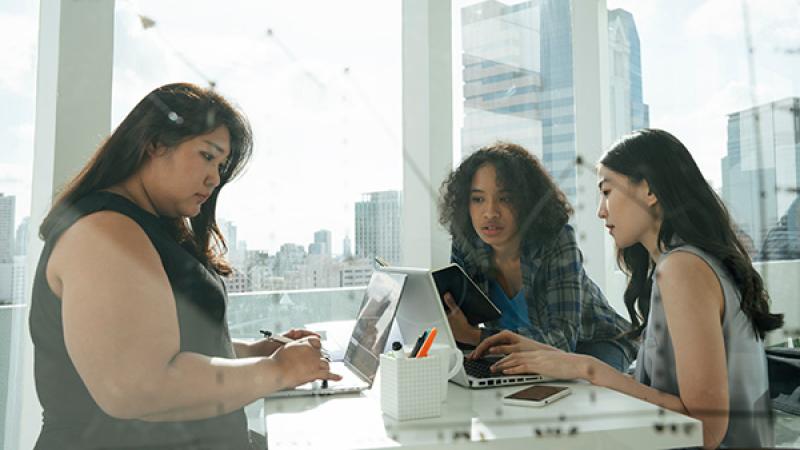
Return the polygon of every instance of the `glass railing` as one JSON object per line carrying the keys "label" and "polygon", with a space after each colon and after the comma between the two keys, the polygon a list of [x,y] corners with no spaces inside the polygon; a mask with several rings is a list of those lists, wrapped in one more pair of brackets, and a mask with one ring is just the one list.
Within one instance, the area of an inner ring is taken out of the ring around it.
{"label": "glass railing", "polygon": [[366,287],[339,288],[280,291],[266,291],[230,294],[227,312],[231,336],[235,339],[252,339],[260,337],[259,330],[269,330],[275,332],[280,332],[293,328],[308,328],[320,332],[324,340],[325,323],[334,323],[355,320]]}
{"label": "glass railing", "polygon": [[25,322],[28,310],[27,305],[17,304],[1,304],[0,309],[0,447],[7,448],[15,448],[8,444],[17,442],[16,430],[19,426],[19,406],[20,399],[18,393],[19,383],[19,354],[21,337],[13,335],[21,330],[27,331]]}
{"label": "glass railing", "polygon": [[[342,356],[347,343],[341,336],[349,336],[366,287],[356,287],[281,291],[265,291],[230,294],[227,312],[231,337],[235,339],[254,339],[260,337],[259,330],[269,330],[275,332],[280,332],[293,328],[305,328],[319,333],[324,347],[337,359]],[[263,402],[259,400],[245,407],[249,429],[264,434],[264,417]]]}

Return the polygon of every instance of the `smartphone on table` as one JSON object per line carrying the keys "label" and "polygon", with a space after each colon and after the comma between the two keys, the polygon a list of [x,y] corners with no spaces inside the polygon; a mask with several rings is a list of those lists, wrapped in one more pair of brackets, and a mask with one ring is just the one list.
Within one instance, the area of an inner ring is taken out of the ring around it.
{"label": "smartphone on table", "polygon": [[503,398],[503,403],[508,405],[541,407],[553,402],[572,393],[568,387],[541,385],[535,385],[509,395]]}

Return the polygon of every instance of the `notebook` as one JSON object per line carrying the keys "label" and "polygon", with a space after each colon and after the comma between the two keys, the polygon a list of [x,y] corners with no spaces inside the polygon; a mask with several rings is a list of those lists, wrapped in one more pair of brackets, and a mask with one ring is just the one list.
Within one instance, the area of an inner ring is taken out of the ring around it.
{"label": "notebook", "polygon": [[[383,267],[378,269],[384,273],[406,276],[406,282],[402,294],[395,320],[404,344],[409,347],[422,332],[435,326],[439,331],[434,342],[454,348],[458,348],[448,321],[431,271],[419,268]],[[490,357],[475,361],[463,357],[462,368],[451,380],[457,384],[470,388],[480,388],[524,384],[550,380],[538,374],[510,375],[494,374],[489,371],[489,366],[497,361],[497,357]]]}
{"label": "notebook", "polygon": [[342,381],[329,381],[327,387],[323,388],[320,381],[305,384],[292,389],[275,392],[266,397],[271,398],[310,395],[327,395],[358,392],[371,388],[378,370],[379,356],[385,348],[407,277],[401,273],[392,273],[376,271],[372,275],[365,292],[343,361],[339,362],[331,362],[331,372],[342,375]]}

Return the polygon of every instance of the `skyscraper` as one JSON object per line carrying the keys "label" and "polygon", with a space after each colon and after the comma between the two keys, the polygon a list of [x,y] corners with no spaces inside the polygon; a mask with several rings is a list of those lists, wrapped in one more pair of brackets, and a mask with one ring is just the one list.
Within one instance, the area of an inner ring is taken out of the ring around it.
{"label": "skyscraper", "polygon": [[13,301],[14,273],[14,233],[15,211],[15,196],[6,196],[0,193],[0,304],[5,303],[10,303]]}
{"label": "skyscraper", "polygon": [[15,210],[15,197],[5,195],[0,192],[0,263],[12,263],[14,254]]}
{"label": "skyscraper", "polygon": [[355,204],[355,223],[356,257],[373,259],[377,255],[394,264],[399,264],[401,260],[400,229],[402,201],[400,191],[384,191],[364,194],[361,201]]}
{"label": "skyscraper", "polygon": [[306,252],[304,246],[290,243],[281,244],[280,250],[275,254],[275,264],[273,270],[277,276],[286,276],[291,272],[295,272],[304,261],[306,257]]}
{"label": "skyscraper", "polygon": [[536,107],[540,102],[542,83],[539,50],[540,41],[539,24],[539,9],[530,2],[509,6],[494,0],[490,0],[466,7],[461,10],[463,50],[462,57],[463,71],[464,123],[461,133],[462,156],[466,157],[479,148],[498,140],[508,140],[522,145],[541,156],[542,130],[541,112]]}
{"label": "skyscraper", "polygon": [[23,256],[27,254],[27,244],[29,233],[29,217],[24,217],[21,222],[17,229],[15,239],[15,250],[14,252],[15,256]]}
{"label": "skyscraper", "polygon": [[[739,227],[752,238],[756,249],[762,249],[769,230],[778,226],[795,227],[784,231],[796,235],[797,220],[790,217],[781,225],[778,220],[788,213],[791,205],[795,202],[800,184],[800,98],[792,97],[729,114],[727,130],[727,154],[722,160],[722,190],[723,198]],[[779,244],[772,241],[771,246]]]}
{"label": "skyscraper", "polygon": [[608,12],[608,22],[610,97],[611,110],[610,119],[610,136],[613,140],[633,130],[649,127],[649,107],[643,102],[640,45],[637,29],[632,14],[622,9],[615,9]]}
{"label": "skyscraper", "polygon": [[319,230],[314,233],[314,242],[309,245],[309,249],[308,251],[309,255],[318,255],[327,256],[329,259],[331,256],[331,232],[328,230]]}
{"label": "skyscraper", "polygon": [[227,247],[229,251],[235,251],[237,246],[237,229],[236,225],[232,222],[224,219],[218,219],[218,226],[220,230],[225,238]]}
{"label": "skyscraper", "polygon": [[352,257],[352,245],[351,240],[349,236],[345,236],[343,240],[343,248],[342,257],[346,259]]}
{"label": "skyscraper", "polygon": [[227,258],[232,265],[239,268],[244,267],[247,251],[246,242],[238,240],[238,231],[237,227],[233,222],[223,219],[218,219],[218,226],[225,239],[227,248],[228,249]]}
{"label": "skyscraper", "polygon": [[[571,6],[570,0],[537,0],[508,5],[496,0],[488,0],[461,9],[464,89],[464,122],[461,139],[462,158],[479,148],[500,139],[520,144],[541,158],[542,162],[571,201],[575,202],[576,190],[575,100],[574,96]],[[609,59],[616,69],[610,71],[609,84],[612,88],[610,133],[612,138],[648,124],[648,108],[642,101],[642,89],[639,41],[633,17],[623,9],[609,12]]]}

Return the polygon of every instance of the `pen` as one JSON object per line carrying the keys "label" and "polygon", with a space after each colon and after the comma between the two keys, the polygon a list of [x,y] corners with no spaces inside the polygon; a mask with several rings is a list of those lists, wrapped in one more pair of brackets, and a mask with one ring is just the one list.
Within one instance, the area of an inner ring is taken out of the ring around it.
{"label": "pen", "polygon": [[418,358],[426,357],[430,348],[432,345],[435,338],[437,334],[437,330],[436,327],[433,327],[430,332],[422,346],[416,356]]}
{"label": "pen", "polygon": [[418,338],[410,354],[411,359],[412,358],[416,357],[416,356],[425,340],[428,334],[428,330],[425,330]]}
{"label": "pen", "polygon": [[379,266],[384,267],[388,267],[389,265],[389,263],[385,260],[379,256],[375,256],[374,259],[374,260]]}
{"label": "pen", "polygon": [[284,344],[286,344],[293,341],[292,339],[279,335],[274,335],[271,331],[265,330],[259,330],[260,333],[266,338],[270,340],[278,342]]}

